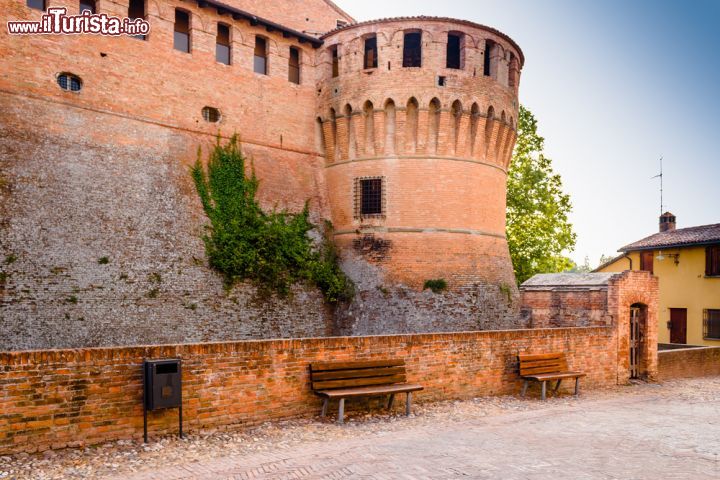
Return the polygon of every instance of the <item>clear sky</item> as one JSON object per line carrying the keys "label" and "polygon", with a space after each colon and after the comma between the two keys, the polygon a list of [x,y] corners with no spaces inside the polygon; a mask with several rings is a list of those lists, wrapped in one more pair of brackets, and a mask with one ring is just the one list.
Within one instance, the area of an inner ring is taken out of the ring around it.
{"label": "clear sky", "polygon": [[720,157],[717,153],[720,123],[720,0],[573,1],[569,0],[424,0],[402,1],[374,0],[335,0],[338,5],[359,20],[408,15],[429,15],[462,18],[494,27],[514,38],[527,57],[520,82],[520,100],[538,119],[540,132],[546,139],[546,150],[573,201],[574,209],[571,218],[578,236],[577,248],[570,256],[580,264],[587,255],[595,267],[601,254],[613,254],[620,247],[656,232],[660,212],[659,181],[649,179],[659,172],[659,157],[664,155],[665,207],[678,217],[678,228],[720,222]]}

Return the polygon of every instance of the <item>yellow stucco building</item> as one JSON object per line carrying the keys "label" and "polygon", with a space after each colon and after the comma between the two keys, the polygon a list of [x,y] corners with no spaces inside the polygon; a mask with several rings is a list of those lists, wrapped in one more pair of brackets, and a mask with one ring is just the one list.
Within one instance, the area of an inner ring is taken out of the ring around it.
{"label": "yellow stucco building", "polygon": [[660,216],[660,232],[618,249],[623,254],[598,267],[595,272],[618,272],[626,270],[648,270],[659,278],[659,290],[658,343],[666,343],[720,346],[720,224],[709,225],[677,229],[675,216],[668,212]]}

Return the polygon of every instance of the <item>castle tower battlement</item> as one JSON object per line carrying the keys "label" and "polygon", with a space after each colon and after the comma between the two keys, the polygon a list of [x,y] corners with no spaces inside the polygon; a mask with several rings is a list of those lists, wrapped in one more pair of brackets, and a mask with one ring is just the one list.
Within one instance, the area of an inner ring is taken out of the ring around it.
{"label": "castle tower battlement", "polygon": [[[505,236],[505,200],[507,171],[516,137],[517,97],[522,52],[510,38],[490,28],[461,20],[419,17],[366,22],[339,29],[326,35],[318,56],[318,70],[323,74],[318,89],[318,121],[326,162],[326,181],[336,242],[344,251],[355,252],[381,267],[390,280],[417,287],[429,279],[445,278],[455,288],[481,283],[514,285],[514,279]],[[383,244],[379,254],[367,245]]]}

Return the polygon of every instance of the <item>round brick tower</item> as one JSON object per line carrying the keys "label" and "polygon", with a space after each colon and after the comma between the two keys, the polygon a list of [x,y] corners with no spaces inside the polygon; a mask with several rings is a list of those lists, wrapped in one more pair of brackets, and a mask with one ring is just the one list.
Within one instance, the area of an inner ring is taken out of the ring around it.
{"label": "round brick tower", "polygon": [[522,52],[512,39],[498,31],[472,22],[443,18],[417,17],[362,22],[327,33],[319,55],[318,128],[326,159],[326,179],[335,242],[346,257],[357,259],[377,267],[385,284],[399,283],[421,289],[427,280],[444,278],[452,291],[475,285],[492,285],[515,291],[515,283],[505,235],[506,175],[515,141],[520,70],[524,60]]}

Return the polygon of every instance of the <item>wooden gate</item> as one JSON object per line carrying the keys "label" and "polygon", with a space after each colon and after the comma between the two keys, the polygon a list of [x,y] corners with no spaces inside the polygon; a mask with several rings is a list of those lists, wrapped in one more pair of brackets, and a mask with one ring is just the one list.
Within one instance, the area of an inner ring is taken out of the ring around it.
{"label": "wooden gate", "polygon": [[630,324],[630,346],[629,350],[630,354],[630,378],[639,378],[640,341],[641,315],[641,307],[631,307]]}

